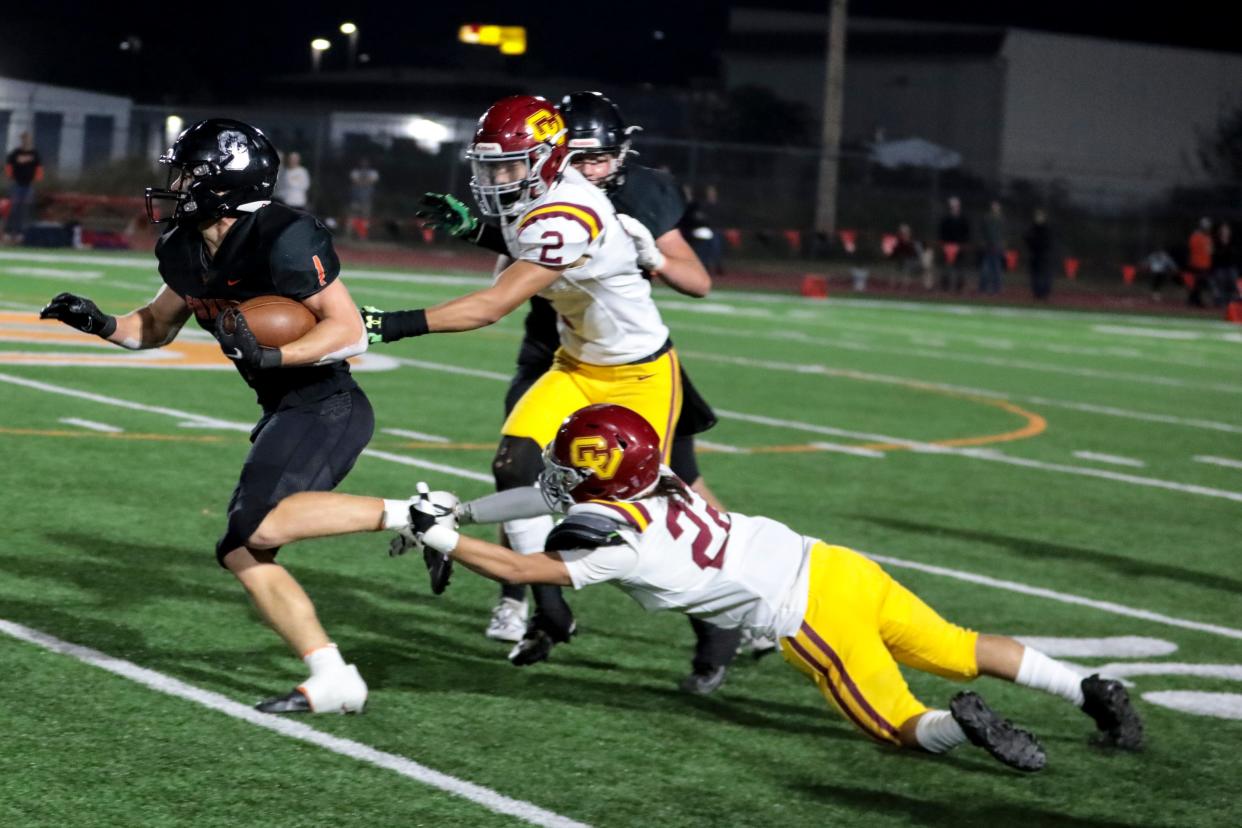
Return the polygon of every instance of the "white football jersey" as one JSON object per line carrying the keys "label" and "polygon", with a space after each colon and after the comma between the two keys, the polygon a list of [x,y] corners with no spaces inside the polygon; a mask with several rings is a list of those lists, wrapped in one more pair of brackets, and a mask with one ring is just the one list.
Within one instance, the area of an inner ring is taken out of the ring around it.
{"label": "white football jersey", "polygon": [[617,523],[624,544],[559,552],[576,589],[595,583],[612,582],[649,611],[677,610],[724,628],[746,627],[766,636],[795,636],[807,610],[809,582],[809,551],[816,540],[798,534],[778,521],[731,512],[719,513],[692,491],[688,502],[672,497],[651,497],[632,502],[595,501],[571,506],[567,515],[586,514],[609,517]]}
{"label": "white football jersey", "polygon": [[619,365],[633,362],[660,350],[670,335],[651,296],[651,286],[639,270],[634,243],[621,225],[607,196],[570,166],[559,181],[515,221],[502,227],[511,258],[551,267],[574,265],[563,270],[559,279],[538,294],[550,301],[557,313],[560,341],[568,355],[582,362],[599,365]]}

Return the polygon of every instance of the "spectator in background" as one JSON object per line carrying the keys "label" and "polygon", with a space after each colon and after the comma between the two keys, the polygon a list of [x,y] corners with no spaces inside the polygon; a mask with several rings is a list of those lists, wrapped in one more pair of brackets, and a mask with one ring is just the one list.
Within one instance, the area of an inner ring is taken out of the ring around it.
{"label": "spectator in background", "polygon": [[305,210],[308,205],[308,193],[311,182],[309,172],[301,163],[300,152],[290,152],[280,170],[274,193],[274,200],[296,209]]}
{"label": "spectator in background", "polygon": [[993,199],[988,213],[982,223],[982,238],[983,246],[980,267],[979,292],[983,294],[999,294],[1002,288],[1005,265],[1005,229],[1001,203]]}
{"label": "spectator in background", "polygon": [[970,240],[970,230],[969,223],[963,215],[960,199],[954,196],[947,200],[948,212],[940,221],[938,238],[945,261],[945,265],[941,278],[941,290],[961,292],[965,279],[965,263]]}
{"label": "spectator in background", "polygon": [[904,292],[910,285],[912,276],[922,275],[923,245],[913,237],[910,225],[904,223],[899,226],[897,234],[897,240],[890,254],[897,270],[896,288]]}
{"label": "spectator in background", "polygon": [[684,188],[686,208],[678,228],[702,263],[709,274],[718,276],[723,274],[722,259],[723,246],[721,235],[713,228],[710,217],[710,209],[716,205],[719,196],[714,185],[709,185],[705,188],[703,201],[695,198],[693,191],[688,185]]}
{"label": "spectator in background", "polygon": [[379,173],[371,167],[368,157],[359,159],[358,166],[350,172],[349,226],[351,234],[364,241],[368,236],[375,187],[379,179]]}
{"label": "spectator in background", "polygon": [[1222,221],[1217,226],[1213,241],[1212,252],[1212,267],[1209,279],[1209,286],[1214,305],[1218,307],[1226,305],[1236,295],[1239,270],[1239,252],[1236,244],[1232,238],[1231,226],[1228,222]]}
{"label": "spectator in background", "polygon": [[1035,209],[1033,222],[1024,237],[1028,250],[1031,287],[1034,298],[1041,301],[1047,301],[1050,297],[1053,279],[1053,240],[1051,230],[1048,225],[1046,212],[1042,209]]}
{"label": "spectator in background", "polygon": [[1204,307],[1202,295],[1212,269],[1213,243],[1211,233],[1211,222],[1209,218],[1203,217],[1196,228],[1189,237],[1188,244],[1187,269],[1191,279],[1187,301],[1192,306]]}
{"label": "spectator in background", "polygon": [[1162,301],[1162,288],[1166,281],[1176,278],[1179,271],[1178,264],[1168,250],[1161,248],[1149,254],[1142,262],[1139,267],[1149,275],[1153,301]]}
{"label": "spectator in background", "polygon": [[22,132],[20,138],[20,146],[7,155],[5,165],[5,174],[10,183],[9,191],[10,207],[4,233],[5,241],[20,241],[29,217],[29,212],[34,200],[34,184],[43,179],[43,169],[40,156],[29,132]]}

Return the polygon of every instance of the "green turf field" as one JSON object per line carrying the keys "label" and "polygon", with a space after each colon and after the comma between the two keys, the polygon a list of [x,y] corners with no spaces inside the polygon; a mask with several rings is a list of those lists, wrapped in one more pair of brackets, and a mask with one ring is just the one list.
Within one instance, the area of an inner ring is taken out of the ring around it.
{"label": "green turf field", "polygon": [[[952,621],[1019,636],[1108,639],[1074,662],[1127,676],[1147,725],[1150,747],[1142,755],[1113,755],[1089,746],[1090,721],[1057,699],[984,679],[975,686],[996,707],[1040,736],[1050,756],[1045,772],[1021,777],[969,747],[943,758],[896,752],[863,739],[780,657],[739,661],[723,689],[706,700],[679,695],[693,636],[682,617],[648,615],[605,586],[572,597],[582,634],[545,664],[517,670],[483,634],[494,586],[462,570],[444,597],[431,596],[420,560],[389,558],[380,535],[300,543],[281,555],[315,600],[326,626],[372,687],[365,716],[300,719],[285,733],[234,716],[239,708],[300,681],[304,668],[258,620],[211,554],[256,412],[251,393],[191,322],[173,353],[128,353],[34,318],[33,311],[61,289],[86,294],[113,313],[142,304],[158,284],[143,255],[67,257],[0,250],[0,443],[4,456],[0,596],[0,826],[318,826],[586,824],[601,826],[993,825],[1130,826],[1236,825],[1242,767],[1242,542],[1242,328],[1195,320],[798,298],[722,292],[700,302],[662,294],[662,306],[690,375],[721,416],[699,458],[707,478],[727,505],[872,554]],[[359,379],[376,407],[378,433],[342,490],[406,498],[419,478],[467,496],[482,495],[520,329],[520,315],[487,330],[376,347]],[[358,301],[396,308],[435,303],[480,283],[437,275],[347,269],[346,281]],[[146,685],[83,661],[98,657],[31,644],[32,630],[146,669]],[[910,674],[915,693],[940,706],[959,688],[933,676]]]}

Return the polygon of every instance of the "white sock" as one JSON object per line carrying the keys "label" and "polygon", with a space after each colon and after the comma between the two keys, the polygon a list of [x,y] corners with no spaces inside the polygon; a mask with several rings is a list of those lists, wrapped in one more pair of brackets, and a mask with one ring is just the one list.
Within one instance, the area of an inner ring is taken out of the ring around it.
{"label": "white sock", "polygon": [[503,526],[511,549],[521,554],[530,554],[544,550],[547,537],[554,525],[553,518],[549,515],[505,521]]}
{"label": "white sock", "polygon": [[390,530],[395,530],[407,527],[410,521],[409,516],[409,511],[411,503],[409,500],[397,500],[383,499],[383,529]]}
{"label": "white sock", "polygon": [[303,655],[303,661],[309,669],[312,676],[342,668],[346,666],[336,644],[330,643]]}
{"label": "white sock", "polygon": [[966,742],[967,737],[949,711],[929,710],[920,717],[916,725],[916,740],[921,747],[932,753],[944,753]]}
{"label": "white sock", "polygon": [[1050,693],[1061,697],[1078,707],[1082,706],[1084,699],[1081,688],[1082,677],[1065,665],[1049,657],[1032,647],[1026,646],[1015,683]]}

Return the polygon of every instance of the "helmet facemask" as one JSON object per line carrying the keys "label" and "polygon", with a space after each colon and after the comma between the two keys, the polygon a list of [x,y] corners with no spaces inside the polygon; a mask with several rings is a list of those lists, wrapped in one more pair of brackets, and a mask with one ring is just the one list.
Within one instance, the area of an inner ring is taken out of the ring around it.
{"label": "helmet facemask", "polygon": [[518,217],[529,204],[545,195],[549,187],[543,176],[543,170],[553,153],[553,147],[545,144],[517,151],[501,152],[496,144],[477,143],[467,155],[472,168],[470,188],[483,216],[507,219]]}

